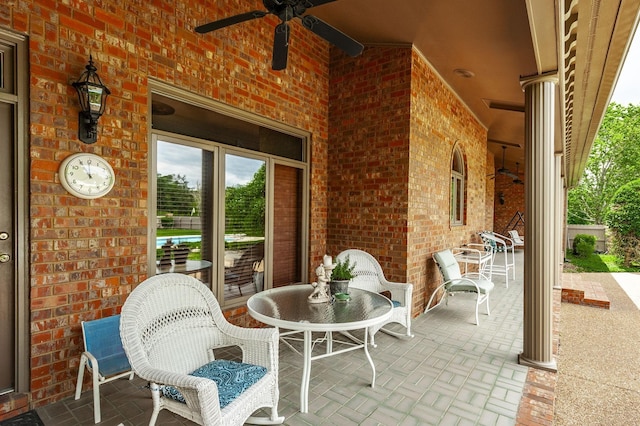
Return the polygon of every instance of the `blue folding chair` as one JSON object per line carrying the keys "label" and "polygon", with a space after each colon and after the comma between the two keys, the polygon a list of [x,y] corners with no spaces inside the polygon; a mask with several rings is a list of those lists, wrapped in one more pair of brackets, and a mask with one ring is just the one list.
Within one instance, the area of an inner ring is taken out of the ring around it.
{"label": "blue folding chair", "polygon": [[110,317],[89,321],[82,321],[83,338],[85,350],[81,356],[76,387],[75,400],[79,399],[81,394],[85,367],[92,373],[94,409],[94,422],[98,424],[101,420],[99,385],[128,376],[130,381],[134,375],[122,345],[119,330],[120,326],[120,314]]}

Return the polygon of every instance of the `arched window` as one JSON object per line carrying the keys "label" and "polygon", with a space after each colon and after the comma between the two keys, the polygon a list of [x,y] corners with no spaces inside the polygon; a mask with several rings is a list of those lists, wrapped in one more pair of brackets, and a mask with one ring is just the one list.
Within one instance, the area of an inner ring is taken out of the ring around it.
{"label": "arched window", "polygon": [[459,148],[460,147],[455,147],[453,153],[451,164],[451,181],[450,204],[450,217],[451,225],[464,225],[465,190],[465,169],[464,158]]}

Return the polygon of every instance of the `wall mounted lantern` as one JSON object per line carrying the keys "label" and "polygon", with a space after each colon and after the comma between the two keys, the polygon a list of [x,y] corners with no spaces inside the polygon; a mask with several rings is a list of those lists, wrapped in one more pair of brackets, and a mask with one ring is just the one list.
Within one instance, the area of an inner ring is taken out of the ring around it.
{"label": "wall mounted lantern", "polygon": [[109,89],[103,85],[97,73],[97,69],[93,63],[91,54],[86,69],[77,81],[73,85],[78,94],[80,104],[78,137],[83,143],[90,144],[97,142],[97,128],[98,120],[104,112],[107,98],[110,93]]}

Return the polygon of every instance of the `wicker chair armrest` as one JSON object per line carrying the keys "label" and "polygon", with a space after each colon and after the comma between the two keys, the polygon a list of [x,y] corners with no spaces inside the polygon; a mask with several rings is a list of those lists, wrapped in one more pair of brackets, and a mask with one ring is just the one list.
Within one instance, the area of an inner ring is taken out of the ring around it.
{"label": "wicker chair armrest", "polygon": [[231,327],[226,327],[224,331],[227,343],[237,345],[243,350],[243,362],[266,367],[270,371],[278,371],[278,357],[279,331],[275,328],[247,328],[231,325]]}
{"label": "wicker chair armrest", "polygon": [[151,382],[161,385],[172,386],[179,390],[185,400],[188,407],[195,412],[201,412],[202,407],[207,407],[207,410],[220,413],[219,398],[217,384],[213,380],[201,377],[199,377],[152,368],[144,368],[137,371],[138,376]]}
{"label": "wicker chair armrest", "polygon": [[198,377],[187,374],[180,373],[149,367],[144,367],[136,370],[136,374],[143,379],[162,385],[169,385],[186,389],[199,390],[203,385],[200,383],[204,380],[212,383],[216,388],[216,395],[217,393],[217,386],[214,381],[202,377]]}
{"label": "wicker chair armrest", "polygon": [[381,280],[381,285],[384,289],[390,291],[392,296],[392,300],[395,300],[401,303],[402,306],[411,306],[411,304],[413,285],[410,283],[405,283],[393,282],[385,280]]}

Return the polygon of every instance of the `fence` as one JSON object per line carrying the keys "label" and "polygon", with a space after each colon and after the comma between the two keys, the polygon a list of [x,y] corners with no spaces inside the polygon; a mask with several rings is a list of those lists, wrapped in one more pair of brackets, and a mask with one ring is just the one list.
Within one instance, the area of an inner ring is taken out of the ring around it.
{"label": "fence", "polygon": [[[171,216],[172,221],[171,226],[168,226],[169,228],[184,229],[201,229],[201,218],[198,216]],[[162,219],[165,217],[157,216],[157,228],[163,228],[167,226],[163,226]]]}
{"label": "fence", "polygon": [[573,225],[569,224],[571,225],[567,225],[567,230],[568,248],[572,248],[574,239],[577,234],[581,234],[594,235],[596,238],[596,245],[595,250],[598,252],[604,253],[607,251],[606,236],[606,225]]}

